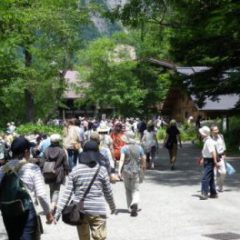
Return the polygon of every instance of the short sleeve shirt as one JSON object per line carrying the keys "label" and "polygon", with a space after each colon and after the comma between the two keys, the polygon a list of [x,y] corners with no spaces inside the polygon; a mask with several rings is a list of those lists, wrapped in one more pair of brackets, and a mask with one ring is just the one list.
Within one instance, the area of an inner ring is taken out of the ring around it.
{"label": "short sleeve shirt", "polygon": [[180,133],[177,127],[173,126],[169,127],[167,130],[167,134],[169,135],[169,139],[170,139],[174,142],[172,143],[177,143],[177,135],[181,134]]}
{"label": "short sleeve shirt", "polygon": [[216,149],[216,145],[214,141],[211,137],[209,137],[205,140],[204,145],[202,150],[202,154],[203,158],[212,158],[212,153],[217,150],[214,149]]}

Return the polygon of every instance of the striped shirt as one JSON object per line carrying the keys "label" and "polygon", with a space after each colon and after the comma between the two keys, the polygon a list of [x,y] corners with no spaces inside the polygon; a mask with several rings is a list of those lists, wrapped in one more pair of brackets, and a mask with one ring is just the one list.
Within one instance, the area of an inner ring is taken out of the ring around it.
{"label": "striped shirt", "polygon": [[[105,200],[106,200],[111,210],[115,210],[115,205],[112,192],[111,185],[109,181],[109,177],[105,167],[102,166],[95,180],[92,185],[90,190],[84,200],[83,212],[90,215],[97,216],[99,215],[106,216],[106,207]],[[60,217],[61,213],[64,208],[71,200],[77,203],[79,203],[82,198],[92,179],[99,166],[98,163],[95,167],[91,168],[84,164],[80,164],[73,168],[73,169],[69,176],[69,178],[63,195],[59,201],[56,213],[56,220]]]}
{"label": "striped shirt", "polygon": [[[22,166],[18,172],[18,175],[23,182],[27,189],[33,199],[36,197],[38,198],[39,202],[41,205],[45,214],[47,214],[50,212],[50,208],[47,196],[45,189],[45,186],[43,178],[40,169],[36,164],[31,163],[27,163]],[[0,168],[0,184],[4,176],[4,171],[3,171],[6,166],[12,169],[19,165],[19,160],[15,159],[16,160],[11,160],[4,165],[4,166]]]}

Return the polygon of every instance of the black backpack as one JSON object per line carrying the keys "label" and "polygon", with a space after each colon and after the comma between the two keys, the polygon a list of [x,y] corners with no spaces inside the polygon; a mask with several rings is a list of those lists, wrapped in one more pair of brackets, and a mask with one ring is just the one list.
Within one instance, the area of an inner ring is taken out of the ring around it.
{"label": "black backpack", "polygon": [[10,170],[6,172],[5,173],[0,186],[0,207],[3,215],[6,215],[10,217],[16,217],[21,215],[24,214],[26,210],[28,210],[31,204],[31,198],[22,181],[15,171],[14,170]]}

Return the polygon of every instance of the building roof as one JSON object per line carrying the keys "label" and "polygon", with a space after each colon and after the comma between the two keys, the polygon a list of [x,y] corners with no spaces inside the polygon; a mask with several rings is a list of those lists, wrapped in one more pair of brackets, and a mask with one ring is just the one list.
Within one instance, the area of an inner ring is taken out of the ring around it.
{"label": "building roof", "polygon": [[184,75],[190,76],[193,75],[197,73],[203,72],[208,70],[211,68],[204,66],[194,66],[190,67],[176,67],[176,72],[181,74]]}
{"label": "building roof", "polygon": [[[237,104],[240,99],[240,96],[236,94],[229,94],[227,95],[220,95],[215,99],[208,98],[205,100],[205,104],[201,107],[198,106],[198,109],[204,111],[224,111],[231,110],[235,108]],[[195,100],[197,99],[193,96],[191,96],[193,100]]]}

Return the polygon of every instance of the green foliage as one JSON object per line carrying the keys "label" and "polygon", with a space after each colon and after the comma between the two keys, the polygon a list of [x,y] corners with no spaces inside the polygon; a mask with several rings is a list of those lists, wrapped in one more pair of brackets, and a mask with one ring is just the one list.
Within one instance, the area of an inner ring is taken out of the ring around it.
{"label": "green foliage", "polygon": [[240,137],[240,120],[239,116],[233,116],[235,117],[231,117],[229,121],[229,131],[224,133],[224,136],[227,147],[227,152],[239,153],[240,140],[239,135]]}
{"label": "green foliage", "polygon": [[62,127],[60,127],[52,125],[41,125],[29,123],[28,124],[24,124],[17,127],[17,133],[21,135],[25,135],[37,133],[44,133],[48,135],[49,137],[52,134],[57,133],[61,135],[63,134],[63,130]]}
{"label": "green foliage", "polygon": [[160,140],[164,140],[166,136],[166,129],[164,128],[159,128],[157,132],[157,139]]}
{"label": "green foliage", "polygon": [[25,120],[32,121],[40,117],[47,118],[56,111],[58,105],[61,101],[62,94],[65,88],[64,82],[60,70],[64,74],[66,70],[70,68],[72,64],[74,53],[74,49],[82,47],[82,42],[80,33],[82,27],[87,23],[88,15],[88,10],[79,10],[75,1],[71,0],[51,1],[44,0],[40,1],[10,0],[2,0],[0,8],[0,81],[1,93],[0,101],[2,117],[1,120],[4,123],[9,119],[21,122]]}
{"label": "green foliage", "polygon": [[[165,97],[169,84],[169,75],[165,74],[161,75],[159,71],[154,69],[145,62],[138,61],[135,59],[139,54],[143,53],[143,49],[146,45],[141,46],[133,34],[124,34],[123,33],[114,35],[111,39],[104,37],[90,43],[86,49],[80,51],[78,59],[79,69],[81,80],[77,89],[85,95],[85,101],[80,102],[80,104],[94,104],[104,108],[111,106],[115,108],[115,114],[119,114],[125,116],[142,115],[146,115],[150,114],[155,105]],[[84,85],[88,86],[87,88],[81,87]]]}
{"label": "green foliage", "polygon": [[[189,126],[185,123],[179,127],[179,129],[182,142],[187,141],[195,141],[197,138],[196,132],[196,128],[193,126]],[[157,132],[157,139],[160,140],[164,140],[166,136],[166,128],[159,128]]]}

